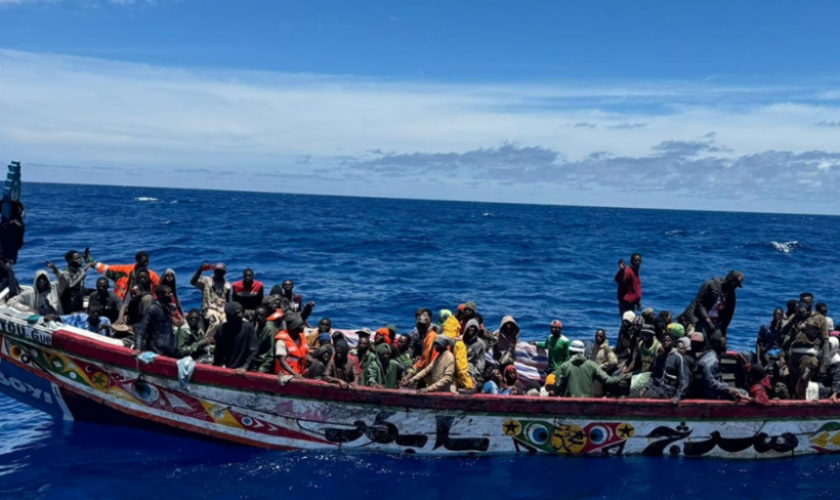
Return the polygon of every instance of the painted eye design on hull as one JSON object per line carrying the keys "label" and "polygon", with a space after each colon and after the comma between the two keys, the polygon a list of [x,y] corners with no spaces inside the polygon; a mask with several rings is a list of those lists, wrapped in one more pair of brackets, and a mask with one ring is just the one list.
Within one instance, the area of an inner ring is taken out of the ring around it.
{"label": "painted eye design on hull", "polygon": [[536,445],[542,445],[549,441],[550,435],[549,431],[547,427],[541,424],[533,424],[528,427],[526,435],[529,441]]}
{"label": "painted eye design on hull", "polygon": [[594,445],[600,445],[605,443],[609,441],[613,438],[613,431],[609,427],[602,425],[596,425],[589,430],[588,437],[590,442]]}

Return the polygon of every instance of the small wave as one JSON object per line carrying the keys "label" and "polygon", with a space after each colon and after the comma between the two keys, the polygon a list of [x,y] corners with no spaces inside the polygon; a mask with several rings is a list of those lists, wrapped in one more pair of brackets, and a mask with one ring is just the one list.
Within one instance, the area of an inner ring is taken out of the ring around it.
{"label": "small wave", "polygon": [[683,230],[670,230],[665,232],[665,235],[670,236],[681,236],[685,233],[684,232]]}
{"label": "small wave", "polygon": [[771,241],[770,243],[776,250],[786,254],[789,254],[796,250],[801,248],[799,241],[781,242]]}
{"label": "small wave", "polygon": [[485,217],[494,217],[494,214],[489,212],[481,214]]}
{"label": "small wave", "polygon": [[144,202],[154,202],[159,201],[159,199],[151,197],[139,197],[135,198],[135,201]]}
{"label": "small wave", "polygon": [[178,200],[174,200],[170,201],[170,204],[177,204],[178,202]]}

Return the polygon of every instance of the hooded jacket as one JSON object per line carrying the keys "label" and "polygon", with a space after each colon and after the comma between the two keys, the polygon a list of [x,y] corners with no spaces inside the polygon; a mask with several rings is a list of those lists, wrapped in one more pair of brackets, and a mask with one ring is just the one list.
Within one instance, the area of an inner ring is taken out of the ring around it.
{"label": "hooded jacket", "polygon": [[50,287],[48,291],[44,292],[38,292],[36,284],[39,277],[44,275],[49,281],[49,276],[45,270],[40,270],[35,273],[32,288],[16,296],[9,301],[8,305],[17,309],[30,311],[40,315],[55,314],[62,315],[64,312],[58,292],[56,283],[50,282]]}
{"label": "hooded jacket", "polygon": [[[493,335],[494,344],[493,347],[493,358],[496,363],[500,365],[514,364],[516,357],[516,345],[519,341],[520,329],[513,316],[504,316],[498,330]],[[507,323],[513,325],[513,338],[508,338],[500,343],[500,339],[502,330]]]}
{"label": "hooded jacket", "polygon": [[216,344],[214,365],[226,367],[232,369],[249,368],[256,358],[258,351],[258,341],[256,332],[252,324],[245,321],[236,313],[243,308],[239,303],[231,302],[225,305],[226,322],[221,327],[216,336]]}
{"label": "hooded jacket", "polygon": [[555,394],[564,397],[595,397],[595,380],[605,385],[611,385],[619,383],[619,379],[606,374],[595,362],[587,359],[583,354],[575,354],[572,358],[562,364],[555,374]]}

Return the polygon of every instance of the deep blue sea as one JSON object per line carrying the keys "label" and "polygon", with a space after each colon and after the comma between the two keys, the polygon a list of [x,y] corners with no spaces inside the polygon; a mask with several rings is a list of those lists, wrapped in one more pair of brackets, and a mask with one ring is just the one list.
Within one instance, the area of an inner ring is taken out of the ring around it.
{"label": "deep blue sea", "polygon": [[[760,324],[802,291],[812,291],[840,321],[840,267],[837,262],[840,226],[838,217],[536,206],[141,188],[28,184],[23,194],[27,209],[27,241],[16,270],[25,283],[47,258],[60,264],[66,250],[90,248],[99,261],[130,264],[137,249],[148,250],[154,270],[176,269],[185,306],[198,305],[198,292],[188,287],[189,276],[202,261],[224,261],[235,280],[249,266],[268,287],[288,278],[296,282],[296,291],[317,304],[314,315],[331,317],[336,328],[379,327],[391,322],[408,331],[416,307],[451,308],[473,299],[488,325],[496,328],[503,314],[513,314],[522,326],[524,339],[542,339],[554,317],[563,320],[568,337],[590,339],[597,328],[606,328],[613,343],[619,322],[613,279],[618,258],[643,253],[644,306],[681,312],[704,280],[738,268],[747,275],[729,337],[732,347],[748,349]],[[656,458],[579,459],[547,456],[515,456],[462,459],[359,454],[263,451],[106,425],[58,422],[0,395],[0,499],[168,499],[443,498],[604,498],[648,499],[840,498],[840,458],[819,457],[765,462],[734,462]],[[702,206],[694,197],[685,206]]]}

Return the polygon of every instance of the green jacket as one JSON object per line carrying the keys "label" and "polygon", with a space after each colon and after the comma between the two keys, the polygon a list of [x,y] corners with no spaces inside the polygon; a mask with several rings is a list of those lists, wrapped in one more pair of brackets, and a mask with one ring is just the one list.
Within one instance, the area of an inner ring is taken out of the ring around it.
{"label": "green jacket", "polygon": [[405,372],[405,368],[395,359],[391,359],[384,377],[384,387],[390,389],[399,389],[399,383]]}
{"label": "green jacket", "polygon": [[556,337],[550,334],[545,342],[536,342],[535,345],[540,348],[545,348],[548,352],[548,362],[546,370],[548,372],[556,371],[566,361],[570,358],[570,347],[571,341],[562,334]]}
{"label": "green jacket", "polygon": [[194,358],[197,358],[208,353],[208,345],[197,347],[196,344],[205,337],[205,331],[201,329],[194,333],[186,324],[174,332],[176,348],[178,353],[182,357],[190,356]]}
{"label": "green jacket", "polygon": [[278,331],[273,322],[267,321],[264,327],[257,332],[258,342],[258,351],[250,369],[262,373],[273,373],[274,369],[275,359],[274,353],[275,337]]}
{"label": "green jacket", "polygon": [[385,382],[385,375],[381,364],[375,353],[370,349],[363,358],[360,358],[361,372],[361,386],[372,386],[375,382],[383,386]]}
{"label": "green jacket", "polygon": [[584,354],[577,354],[562,364],[555,374],[555,394],[564,397],[595,397],[594,386],[595,379],[605,385],[611,385],[619,383],[620,379],[609,375],[605,372],[594,362],[585,358]]}

